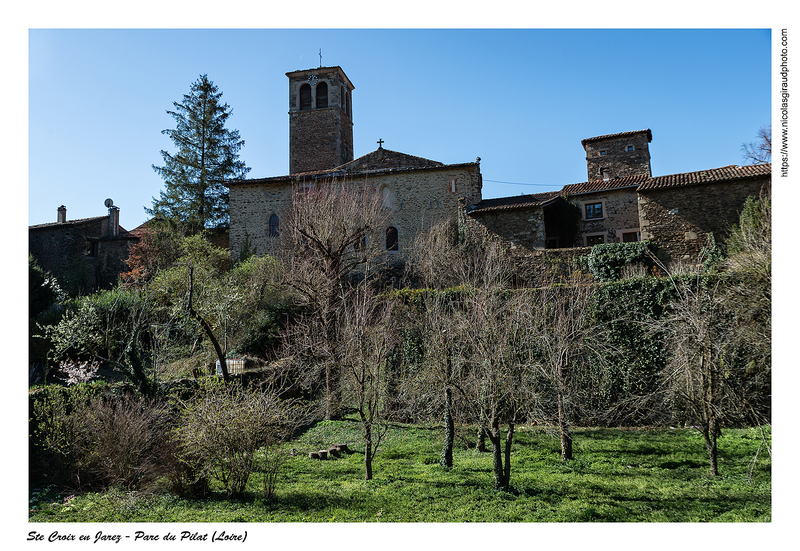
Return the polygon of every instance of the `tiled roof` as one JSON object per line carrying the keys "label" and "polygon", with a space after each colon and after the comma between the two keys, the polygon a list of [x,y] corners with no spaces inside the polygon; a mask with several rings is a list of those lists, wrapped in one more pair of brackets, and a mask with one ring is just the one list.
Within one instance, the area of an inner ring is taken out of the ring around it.
{"label": "tiled roof", "polygon": [[468,211],[470,215],[501,210],[510,210],[534,207],[541,207],[553,200],[562,195],[562,191],[554,191],[536,194],[532,194],[483,200],[478,203],[473,210]]}
{"label": "tiled roof", "polygon": [[229,187],[237,185],[258,184],[284,184],[288,182],[299,182],[324,177],[333,177],[368,174],[399,172],[406,171],[453,168],[474,165],[478,163],[464,163],[447,165],[443,163],[390,150],[380,148],[372,152],[342,165],[330,169],[291,174],[282,176],[234,181],[226,183]]}
{"label": "tiled roof", "polygon": [[656,189],[671,188],[717,182],[737,180],[767,176],[771,174],[771,163],[743,166],[731,165],[713,169],[655,177],[650,179],[638,187],[637,191],[646,191]]}
{"label": "tiled roof", "polygon": [[418,167],[443,166],[443,163],[390,150],[381,147],[376,150],[366,155],[337,167],[335,170],[343,170],[350,172],[369,170],[377,170],[389,168],[405,168]]}
{"label": "tiled roof", "polygon": [[647,132],[647,138],[648,142],[652,142],[652,133],[650,129],[646,129],[642,130],[634,131],[629,131],[620,133],[598,136],[584,139],[580,142],[585,149],[586,144],[590,142],[623,137],[630,136]]}
{"label": "tiled roof", "polygon": [[108,216],[97,216],[99,217],[94,217],[79,219],[68,220],[64,222],[53,222],[29,226],[29,229],[35,229],[55,227],[62,227],[79,225],[87,223],[95,222],[99,220],[104,220],[108,218]]}
{"label": "tiled roof", "polygon": [[[29,230],[38,231],[36,230],[57,229],[79,226],[85,224],[91,224],[104,221],[108,219],[108,216],[100,216],[94,217],[80,219],[68,220],[64,222],[54,222],[30,226],[29,225]],[[137,238],[138,235],[127,230],[126,230],[121,226],[119,226],[119,231],[115,238],[120,239],[128,239]]]}
{"label": "tiled roof", "polygon": [[630,187],[638,187],[649,180],[651,177],[644,175],[635,175],[608,179],[610,180],[597,180],[567,185],[562,188],[561,193],[567,195],[574,195],[620,189]]}

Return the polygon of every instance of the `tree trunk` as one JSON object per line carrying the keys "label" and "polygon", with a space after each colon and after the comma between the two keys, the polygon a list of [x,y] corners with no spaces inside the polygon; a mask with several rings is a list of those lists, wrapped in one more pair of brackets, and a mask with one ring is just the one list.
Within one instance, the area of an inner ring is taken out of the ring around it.
{"label": "tree trunk", "polygon": [[486,431],[484,427],[485,416],[481,410],[477,439],[476,450],[479,452],[486,452]]}
{"label": "tree trunk", "polygon": [[372,429],[371,424],[365,423],[364,427],[365,443],[365,456],[364,460],[365,472],[365,480],[371,480],[373,475],[372,472],[372,458],[373,454]]}
{"label": "tree trunk", "polygon": [[444,415],[445,427],[445,438],[440,460],[440,466],[447,468],[451,468],[453,464],[454,424],[452,413],[452,389],[448,386],[445,390],[445,411]]}
{"label": "tree trunk", "polygon": [[560,435],[562,461],[570,460],[573,459],[572,444],[572,440],[567,421],[563,393],[559,391],[557,399],[558,405],[558,423]]}
{"label": "tree trunk", "polygon": [[453,464],[453,454],[454,432],[455,431],[452,410],[453,400],[452,389],[450,385],[452,376],[452,366],[449,346],[446,347],[445,356],[445,409],[444,413],[445,431],[445,438],[440,459],[440,466],[447,468],[451,468]]}
{"label": "tree trunk", "polygon": [[505,470],[503,467],[503,448],[501,444],[500,432],[498,419],[494,418],[492,421],[492,425],[488,435],[492,445],[493,467],[495,482],[494,486],[496,490],[504,491],[508,489]]}
{"label": "tree trunk", "polygon": [[558,423],[560,435],[562,461],[573,460],[572,443],[572,438],[569,430],[564,392],[562,388],[564,384],[564,372],[563,365],[559,362],[557,374],[557,407]]}
{"label": "tree trunk", "polygon": [[719,429],[714,408],[716,393],[714,366],[712,362],[707,359],[710,357],[711,352],[705,352],[700,359],[700,368],[703,378],[702,383],[704,386],[704,405],[703,403],[705,417],[702,428],[705,443],[709,459],[710,469],[710,476],[718,476],[718,457],[717,438],[719,433]]}
{"label": "tree trunk", "polygon": [[717,438],[719,433],[717,424],[715,419],[712,419],[708,424],[704,424],[703,429],[703,434],[709,460],[710,470],[710,476],[719,476],[718,463],[718,453]]}
{"label": "tree trunk", "polygon": [[210,326],[200,314],[194,310],[192,301],[193,297],[193,267],[191,265],[189,275],[190,279],[189,286],[188,309],[190,315],[200,324],[206,335],[212,343],[221,366],[222,375],[225,382],[230,382],[230,378],[227,367],[226,358]]}
{"label": "tree trunk", "polygon": [[506,436],[505,449],[504,481],[507,488],[510,488],[510,479],[511,465],[510,461],[511,457],[511,452],[515,426],[513,422],[509,422]]}

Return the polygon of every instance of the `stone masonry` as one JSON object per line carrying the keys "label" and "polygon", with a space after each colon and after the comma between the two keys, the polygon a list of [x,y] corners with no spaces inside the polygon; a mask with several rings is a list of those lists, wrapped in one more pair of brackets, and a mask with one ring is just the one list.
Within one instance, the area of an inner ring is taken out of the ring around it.
{"label": "stone masonry", "polygon": [[757,197],[770,192],[771,164],[738,167],[734,165],[717,169],[654,178],[639,187],[638,207],[642,237],[657,243],[664,260],[696,259],[700,251],[707,243],[707,234],[712,233],[717,243],[722,243],[727,237],[732,226],[737,223],[743,205],[748,195]]}
{"label": "stone masonry", "polygon": [[482,183],[479,164],[475,162],[456,165],[441,165],[347,172],[343,171],[318,174],[315,181],[311,175],[301,175],[244,181],[231,185],[230,201],[231,223],[231,255],[236,257],[246,242],[256,254],[269,253],[274,239],[269,236],[269,220],[275,214],[281,221],[291,205],[293,186],[324,185],[339,178],[358,186],[366,185],[379,191],[384,199],[384,205],[391,210],[389,224],[398,230],[399,256],[407,251],[417,234],[435,223],[453,218],[457,213],[459,197],[464,197],[468,205],[473,205],[480,200]]}
{"label": "stone masonry", "polygon": [[584,139],[581,143],[586,153],[587,169],[587,181],[635,175],[651,176],[649,144],[652,140],[652,132],[648,129],[646,130],[626,132]]}
{"label": "stone masonry", "polygon": [[290,153],[290,174],[329,169],[353,160],[353,131],[351,94],[354,87],[340,67],[327,67],[285,73],[289,79]]}

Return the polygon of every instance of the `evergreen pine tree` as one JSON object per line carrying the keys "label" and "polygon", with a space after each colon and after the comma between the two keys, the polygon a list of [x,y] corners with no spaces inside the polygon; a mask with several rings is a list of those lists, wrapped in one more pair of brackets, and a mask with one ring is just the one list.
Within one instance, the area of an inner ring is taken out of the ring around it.
{"label": "evergreen pine tree", "polygon": [[163,130],[162,133],[170,137],[178,151],[174,154],[161,150],[165,165],[160,167],[153,165],[154,170],[165,180],[166,189],[161,191],[159,199],[153,198],[153,208],[144,210],[151,216],[159,215],[185,226],[189,233],[195,233],[205,228],[227,227],[229,221],[229,194],[224,182],[244,178],[250,170],[239,157],[239,150],[245,145],[237,130],[228,130],[225,125],[232,112],[230,106],[221,102],[222,93],[206,75],[202,75],[192,84],[190,94],[184,96],[182,102],[173,102],[175,111],[167,111],[176,121],[176,128]]}

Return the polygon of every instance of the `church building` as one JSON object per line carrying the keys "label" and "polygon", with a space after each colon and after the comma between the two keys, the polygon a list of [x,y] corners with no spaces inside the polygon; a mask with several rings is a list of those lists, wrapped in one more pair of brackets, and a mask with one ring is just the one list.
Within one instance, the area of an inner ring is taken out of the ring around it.
{"label": "church building", "polygon": [[482,183],[479,160],[456,164],[448,164],[383,148],[383,140],[378,140],[376,150],[355,159],[353,152],[353,84],[339,66],[289,72],[285,75],[289,78],[289,175],[230,182],[230,243],[232,256],[236,257],[245,246],[257,254],[267,253],[280,231],[281,220],[291,204],[293,188],[300,188],[321,182],[342,181],[362,186],[366,185],[380,192],[384,206],[391,212],[385,232],[387,252],[401,256],[413,241],[417,233],[441,221],[450,219],[456,215],[460,198],[468,209],[480,202]]}

